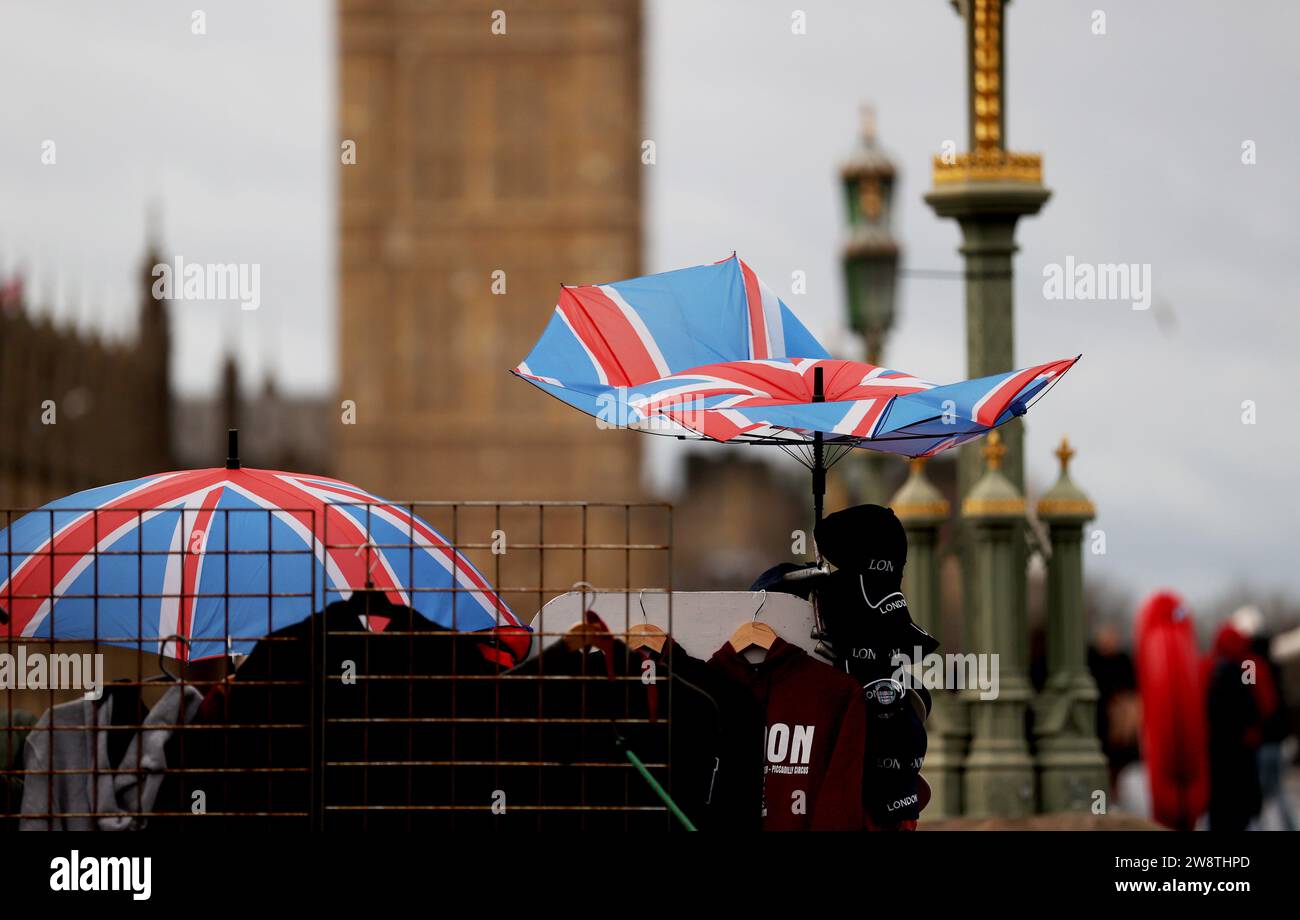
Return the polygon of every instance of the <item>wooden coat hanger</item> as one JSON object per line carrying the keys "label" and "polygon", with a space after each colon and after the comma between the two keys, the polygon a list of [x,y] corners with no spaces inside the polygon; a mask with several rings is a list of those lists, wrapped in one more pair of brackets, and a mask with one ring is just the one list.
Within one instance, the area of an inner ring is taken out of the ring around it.
{"label": "wooden coat hanger", "polygon": [[637,595],[644,621],[640,624],[635,624],[629,627],[627,643],[628,647],[633,650],[648,648],[656,654],[660,654],[669,638],[668,634],[660,627],[648,621],[643,599],[644,589]]}
{"label": "wooden coat hanger", "polygon": [[566,630],[561,639],[567,649],[571,651],[588,650],[594,647],[598,647],[612,638],[611,634],[602,620],[594,612],[588,611],[584,616],[583,620],[575,623]]}
{"label": "wooden coat hanger", "polygon": [[757,617],[765,604],[766,598],[766,590],[764,590],[760,604],[750,621],[744,623],[730,636],[729,643],[735,653],[739,654],[752,647],[770,650],[774,643],[779,638],[774,630],[768,624],[757,622]]}
{"label": "wooden coat hanger", "polygon": [[587,607],[585,599],[586,590],[590,589],[594,595],[597,591],[589,582],[578,582],[573,587],[583,589],[584,598],[582,619],[569,627],[559,639],[569,651],[588,650],[594,647],[604,647],[610,644],[612,637],[604,621],[591,609]]}

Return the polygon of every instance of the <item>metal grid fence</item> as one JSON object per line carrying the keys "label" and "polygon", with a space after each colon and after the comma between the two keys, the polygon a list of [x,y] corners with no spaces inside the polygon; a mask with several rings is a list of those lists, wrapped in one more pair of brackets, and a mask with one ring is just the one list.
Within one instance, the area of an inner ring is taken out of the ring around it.
{"label": "metal grid fence", "polygon": [[[432,502],[379,505],[356,503],[316,509],[215,509],[138,509],[41,511],[14,530],[24,511],[2,511],[0,594],[0,827],[189,830],[275,826],[323,829],[668,829],[673,819],[657,786],[671,795],[671,686],[659,700],[623,640],[638,617],[630,602],[623,621],[607,623],[610,644],[572,641],[578,633],[534,633],[529,641],[501,615],[502,629],[481,629],[485,599],[526,625],[548,600],[571,590],[671,593],[672,507],[645,503]],[[450,566],[446,585],[421,578],[419,560],[430,551],[428,535],[410,523],[402,540],[372,525],[372,516],[397,507],[445,539],[438,549]],[[57,537],[74,519],[87,529],[83,548],[63,548]],[[286,520],[317,536],[298,545],[284,538]],[[155,549],[146,533],[172,527],[178,537]],[[463,560],[486,581],[461,574]]]}

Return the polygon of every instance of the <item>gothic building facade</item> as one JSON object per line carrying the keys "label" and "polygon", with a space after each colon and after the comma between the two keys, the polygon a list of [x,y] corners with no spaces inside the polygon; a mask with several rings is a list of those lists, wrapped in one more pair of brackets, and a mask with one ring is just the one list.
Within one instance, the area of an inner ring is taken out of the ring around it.
{"label": "gothic building facade", "polygon": [[216,394],[178,397],[170,382],[171,323],[166,302],[153,296],[153,267],[162,260],[151,246],[139,271],[137,332],[126,343],[53,322],[48,309],[33,309],[19,277],[0,285],[0,530],[8,524],[6,512],[35,507],[76,491],[170,469],[220,466],[225,457],[227,428],[242,429],[241,453],[248,466],[329,474],[333,468],[331,434],[338,417],[326,396],[282,394],[271,377],[253,392],[241,385],[236,358],[228,356]]}
{"label": "gothic building facade", "polygon": [[151,270],[160,259],[151,246],[140,271],[137,331],[133,341],[123,343],[56,324],[47,311],[33,311],[20,279],[10,279],[0,300],[0,509],[30,508],[77,490],[171,468],[171,400],[169,388],[170,325],[165,303],[153,297]]}

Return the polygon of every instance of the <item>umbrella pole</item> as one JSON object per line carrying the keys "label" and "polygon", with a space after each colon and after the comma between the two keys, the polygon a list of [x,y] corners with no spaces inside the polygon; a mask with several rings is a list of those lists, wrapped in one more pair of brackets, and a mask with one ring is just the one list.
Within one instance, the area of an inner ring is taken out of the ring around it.
{"label": "umbrella pole", "polygon": [[[823,515],[826,486],[826,470],[824,458],[823,432],[814,431],[813,450],[812,485],[814,505],[814,524],[820,523]],[[813,403],[820,403],[825,401],[823,386],[823,368],[819,366],[814,368],[814,382]]]}

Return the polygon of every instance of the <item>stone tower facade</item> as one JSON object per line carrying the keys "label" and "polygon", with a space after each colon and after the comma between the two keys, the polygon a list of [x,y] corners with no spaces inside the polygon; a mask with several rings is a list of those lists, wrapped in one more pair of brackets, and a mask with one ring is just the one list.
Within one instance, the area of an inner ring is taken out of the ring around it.
{"label": "stone tower facade", "polygon": [[639,444],[632,432],[599,430],[593,420],[511,377],[507,372],[525,355],[549,318],[561,283],[601,282],[637,275],[641,258],[641,10],[638,0],[535,0],[503,10],[467,0],[341,0],[339,5],[340,289],[339,475],[397,499],[634,499],[639,495]]}

